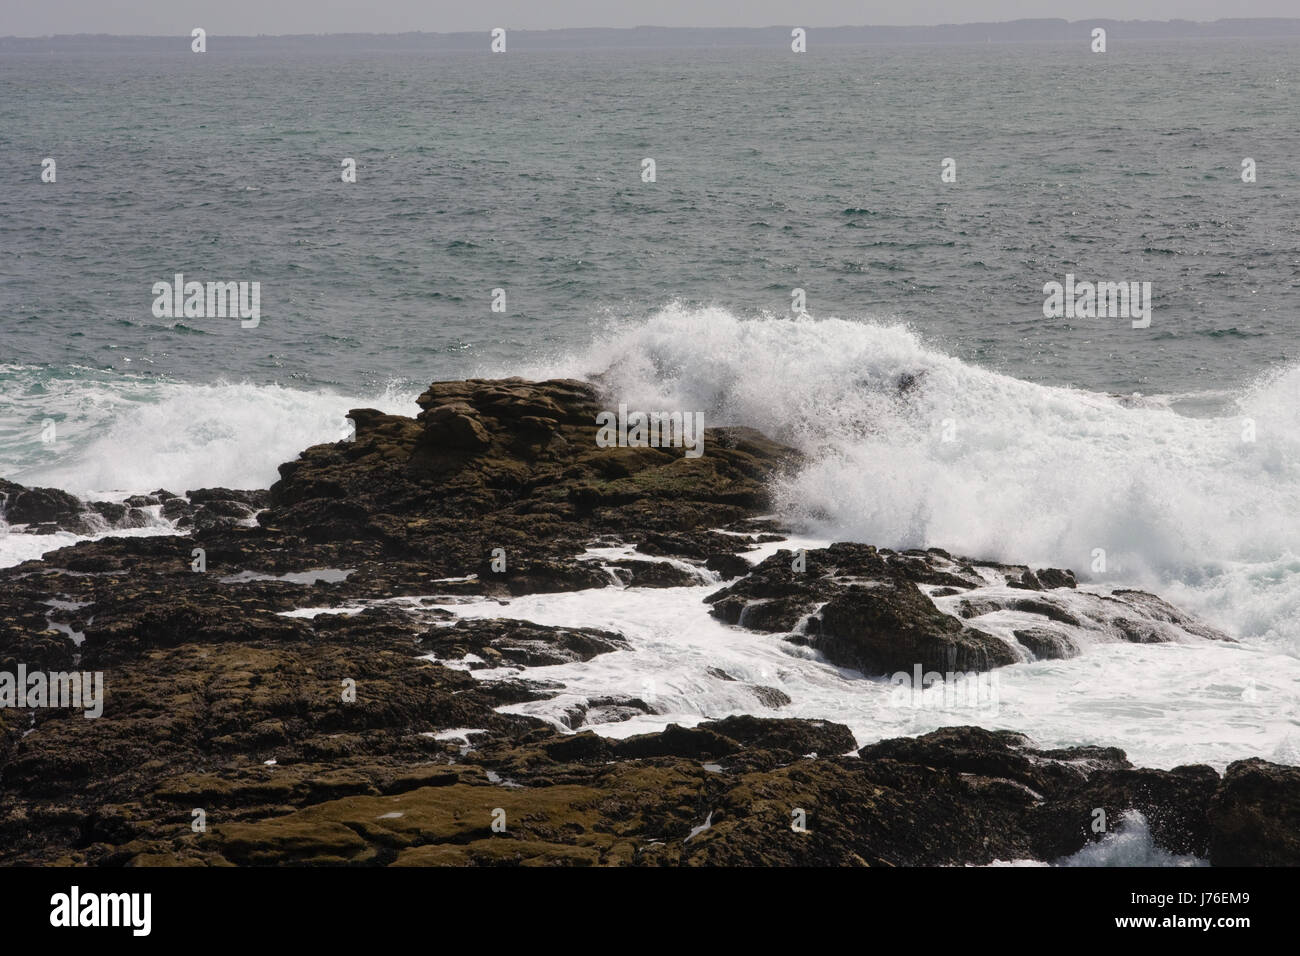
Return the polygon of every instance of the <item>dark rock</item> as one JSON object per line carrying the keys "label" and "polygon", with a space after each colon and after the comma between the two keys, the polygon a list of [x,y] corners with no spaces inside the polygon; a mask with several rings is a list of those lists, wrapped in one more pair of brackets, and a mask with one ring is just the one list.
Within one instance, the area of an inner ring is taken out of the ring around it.
{"label": "dark rock", "polygon": [[4,505],[4,518],[10,524],[35,524],[52,523],[69,530],[75,530],[79,527],[85,507],[79,498],[61,490],[50,488],[26,488],[6,482],[6,499]]}
{"label": "dark rock", "polygon": [[484,450],[492,444],[492,439],[477,411],[463,402],[439,406],[422,414],[421,419],[426,422],[425,439],[435,446],[476,451]]}
{"label": "dark rock", "polygon": [[197,509],[190,517],[194,528],[201,533],[215,529],[231,528],[238,525],[247,518],[224,514],[220,509],[214,509],[209,504]]}
{"label": "dark rock", "polygon": [[781,690],[763,685],[750,685],[757,699],[762,706],[772,709],[776,709],[792,703],[792,698]]}
{"label": "dark rock", "polygon": [[193,505],[207,504],[211,502],[239,502],[253,509],[266,508],[269,496],[268,490],[262,489],[235,490],[223,488],[206,488],[186,492],[186,496]]}
{"label": "dark rock", "polygon": [[90,508],[104,518],[111,525],[116,525],[125,518],[128,510],[127,505],[111,502],[92,502]]}
{"label": "dark rock", "polygon": [[606,761],[613,757],[614,751],[609,742],[593,733],[588,732],[561,738],[545,746],[546,753],[553,760],[564,762],[579,762]]}
{"label": "dark rock", "polygon": [[953,671],[980,671],[1015,662],[1017,657],[1003,640],[969,627],[941,611],[910,581],[898,581],[875,587],[852,586],[844,593],[831,599],[821,611],[821,632],[811,643],[833,663],[874,675],[911,670],[918,662],[924,670]]}
{"label": "dark rock", "polygon": [[899,738],[865,746],[858,753],[866,761],[886,759],[902,763],[914,763],[961,773],[1013,780],[1041,796],[1055,793],[1072,784],[1079,785],[1087,779],[1087,770],[1074,766],[1067,760],[1045,760],[1029,747],[1029,740],[1024,735],[1007,731],[991,731],[973,727],[953,727],[940,730],[915,738]]}
{"label": "dark rock", "polygon": [[1300,768],[1273,764],[1256,758],[1231,763],[1209,807],[1209,857],[1214,866],[1300,866]]}
{"label": "dark rock", "polygon": [[243,520],[251,517],[254,513],[253,507],[239,500],[209,499],[202,502],[201,513],[210,516],[228,517]]}
{"label": "dark rock", "polygon": [[1047,568],[1036,571],[1036,577],[1044,589],[1069,588],[1077,588],[1077,583],[1074,573],[1067,569],[1058,569]]}
{"label": "dark rock", "polygon": [[1009,575],[1006,578],[1006,582],[1009,587],[1032,590],[1043,590],[1042,586],[1032,570],[1026,569],[1022,574],[1017,577]]}
{"label": "dark rock", "polygon": [[719,574],[725,581],[748,574],[751,568],[750,564],[743,556],[732,554],[716,554],[708,557],[705,563],[705,567]]}
{"label": "dark rock", "polygon": [[192,514],[193,510],[193,506],[185,499],[180,497],[173,497],[165,500],[162,507],[162,515],[167,518],[172,520]]}
{"label": "dark rock", "polygon": [[1036,571],[1026,568],[1018,576],[1008,575],[1006,580],[1009,587],[1033,590],[1047,590],[1061,588],[1077,588],[1077,582],[1072,571],[1068,570],[1046,568]]}
{"label": "dark rock", "polygon": [[619,560],[611,562],[609,566],[622,576],[628,586],[639,587],[676,587],[697,585],[701,582],[698,575],[685,568],[663,561]]}
{"label": "dark rock", "polygon": [[589,660],[597,655],[625,648],[626,643],[620,634],[591,628],[561,628],[538,625],[525,621],[505,619],[464,620],[451,627],[436,627],[426,632],[421,639],[422,645],[431,650],[441,659],[460,660],[471,652],[485,659],[484,668],[511,665],[526,667],[546,666]]}
{"label": "dark rock", "polygon": [[1008,606],[1012,609],[1026,613],[1038,614],[1052,621],[1075,626],[1082,626],[1081,620],[1065,607],[1048,598],[1025,598],[1010,602]]}
{"label": "dark rock", "polygon": [[1017,641],[1029,650],[1036,660],[1070,658],[1078,655],[1079,647],[1065,634],[1044,628],[1028,628],[1012,631]]}
{"label": "dark rock", "polygon": [[191,505],[205,505],[212,501],[237,501],[255,509],[266,506],[266,500],[270,496],[265,488],[235,489],[227,488],[201,488],[195,492],[186,492],[184,496],[190,500]]}
{"label": "dark rock", "polygon": [[703,726],[692,728],[683,728],[676,724],[669,724],[665,730],[659,733],[633,736],[612,743],[614,753],[620,758],[629,759],[660,757],[681,757],[695,759],[726,756],[741,749],[741,744],[729,737]]}
{"label": "dark rock", "polygon": [[700,724],[699,728],[715,732],[746,747],[758,749],[774,749],[797,755],[815,753],[825,756],[843,754],[855,749],[856,743],[852,734],[846,726],[829,722],[744,716],[735,716]]}
{"label": "dark rock", "polygon": [[[1051,860],[1079,851],[1083,846],[1116,829],[1126,811],[1136,810],[1145,817],[1155,845],[1170,853],[1206,857],[1210,843],[1209,805],[1219,783],[1219,775],[1208,766],[1186,766],[1164,771],[1124,768],[1095,770],[1082,782],[1054,792],[1054,799],[1033,810],[1029,821],[1036,858]],[[1098,832],[1094,828],[1102,818],[1108,829]],[[1104,819],[1095,812],[1104,811]]]}

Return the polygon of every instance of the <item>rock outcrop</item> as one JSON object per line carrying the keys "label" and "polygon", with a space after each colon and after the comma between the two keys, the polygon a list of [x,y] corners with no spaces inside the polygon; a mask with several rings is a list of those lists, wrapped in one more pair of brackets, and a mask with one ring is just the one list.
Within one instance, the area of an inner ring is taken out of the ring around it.
{"label": "rock outcrop", "polygon": [[1018,661],[1076,656],[1082,643],[1111,641],[1162,642],[1194,637],[1217,640],[1230,639],[1145,591],[1117,590],[1105,595],[1079,591],[1072,571],[1011,566],[955,557],[940,549],[898,552],[855,543],[841,543],[801,553],[782,550],[755,566],[750,574],[706,597],[714,617],[745,629],[789,634],[792,641],[814,647],[835,664],[871,675],[886,675],[919,667],[940,673],[982,671]]}
{"label": "rock outcrop", "polygon": [[[1238,865],[1296,862],[1295,770],[1253,760],[1232,765],[1223,779],[1210,768],[1134,769],[1118,749],[1040,750],[1021,735],[964,727],[859,747],[845,725],[778,715],[791,700],[779,688],[750,685],[756,709],[777,708],[778,716],[737,715],[613,739],[591,729],[657,714],[655,700],[633,693],[579,698],[534,669],[612,660],[629,649],[625,636],[607,628],[544,625],[513,616],[458,618],[446,609],[462,602],[595,588],[699,586],[715,617],[740,629],[781,634],[854,671],[981,670],[1021,660],[1078,653],[1085,641],[1222,638],[1150,594],[1085,592],[1068,571],[970,561],[939,550],[896,552],[848,542],[798,555],[786,549],[752,567],[746,552],[784,537],[767,514],[771,480],[800,462],[797,453],[746,428],[708,429],[703,457],[687,459],[680,448],[599,448],[594,417],[607,403],[585,382],[508,380],[435,383],[421,397],[416,418],[353,409],[354,438],[305,450],[267,491],[203,489],[87,504],[61,492],[0,483],[5,520],[13,533],[108,531],[138,521],[165,523],[186,533],[83,541],[0,573],[0,671],[103,672],[107,697],[101,718],[58,708],[0,708],[0,863],[259,865],[612,864],[943,865],[1066,857],[1096,840],[1095,813],[1142,812],[1162,848]],[[563,700],[559,723],[517,712],[533,702]]]}

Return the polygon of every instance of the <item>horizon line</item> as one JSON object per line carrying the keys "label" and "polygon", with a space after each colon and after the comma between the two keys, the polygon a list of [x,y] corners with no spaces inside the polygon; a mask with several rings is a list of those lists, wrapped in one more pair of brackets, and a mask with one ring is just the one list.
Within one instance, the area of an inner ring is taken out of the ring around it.
{"label": "horizon line", "polygon": [[[794,27],[821,30],[938,30],[958,28],[1005,26],[1015,24],[1122,24],[1210,26],[1214,24],[1280,22],[1300,24],[1300,17],[1223,17],[1207,20],[1184,18],[1160,19],[1119,19],[1111,17],[1094,17],[1075,20],[1059,17],[1022,17],[1006,20],[988,20],[931,24],[818,24],[798,22],[760,26],[665,26],[650,24],[614,27],[600,26],[570,26],[539,28],[504,27],[508,32],[538,34],[568,32],[595,32],[628,33],[647,30],[681,32],[715,31],[754,32],[790,29]],[[447,37],[467,37],[488,33],[498,26],[471,30],[444,31],[414,30],[377,32],[353,31],[282,33],[217,33],[207,30],[208,36],[247,40],[346,37],[405,37],[414,36]],[[160,40],[190,35],[185,33],[107,33],[102,31],[52,34],[2,34],[0,40],[52,40],[103,37],[122,39]]]}

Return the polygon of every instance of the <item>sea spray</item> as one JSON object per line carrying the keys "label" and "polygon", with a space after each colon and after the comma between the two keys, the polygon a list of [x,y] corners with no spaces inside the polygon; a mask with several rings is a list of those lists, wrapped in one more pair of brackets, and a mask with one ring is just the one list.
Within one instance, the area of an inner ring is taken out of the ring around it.
{"label": "sea spray", "polygon": [[[1203,418],[1179,414],[1168,402],[1134,401],[1086,391],[1038,385],[975,366],[929,346],[905,326],[826,318],[740,318],[721,308],[694,309],[674,304],[641,323],[612,326],[586,350],[527,370],[529,377],[596,375],[607,391],[636,408],[699,408],[717,425],[748,424],[807,453],[808,464],[775,489],[781,514],[819,536],[899,548],[936,546],[971,556],[1070,568],[1095,584],[1147,586],[1236,634],[1276,639],[1293,654],[1300,649],[1300,473],[1300,367],[1278,373]],[[1104,571],[1094,571],[1098,550],[1105,553]]]}
{"label": "sea spray", "polygon": [[359,407],[373,407],[385,412],[413,415],[420,411],[414,400],[417,389],[394,387],[374,395],[359,397],[273,386],[223,383],[204,385],[127,381],[116,387],[96,384],[94,404],[85,403],[85,390],[70,389],[58,399],[72,410],[84,418],[63,429],[53,454],[32,447],[25,460],[9,464],[3,476],[24,484],[57,487],[85,497],[111,497],[113,493],[146,493],[161,486],[181,491],[203,487],[266,488],[278,478],[278,466],[314,444],[345,439],[348,432],[347,411]]}

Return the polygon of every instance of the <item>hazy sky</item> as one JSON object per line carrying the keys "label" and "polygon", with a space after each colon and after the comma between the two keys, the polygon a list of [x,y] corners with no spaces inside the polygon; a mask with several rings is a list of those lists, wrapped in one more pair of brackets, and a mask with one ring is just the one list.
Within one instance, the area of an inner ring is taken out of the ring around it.
{"label": "hazy sky", "polygon": [[1035,17],[1210,20],[1226,17],[1300,16],[1297,0],[900,0],[653,0],[647,4],[629,0],[0,0],[0,36],[93,33],[165,35],[186,33],[200,25],[210,33],[239,35],[294,33],[438,31],[443,32],[486,30],[496,26],[531,29],[567,27],[687,26],[852,25],[921,25]]}

